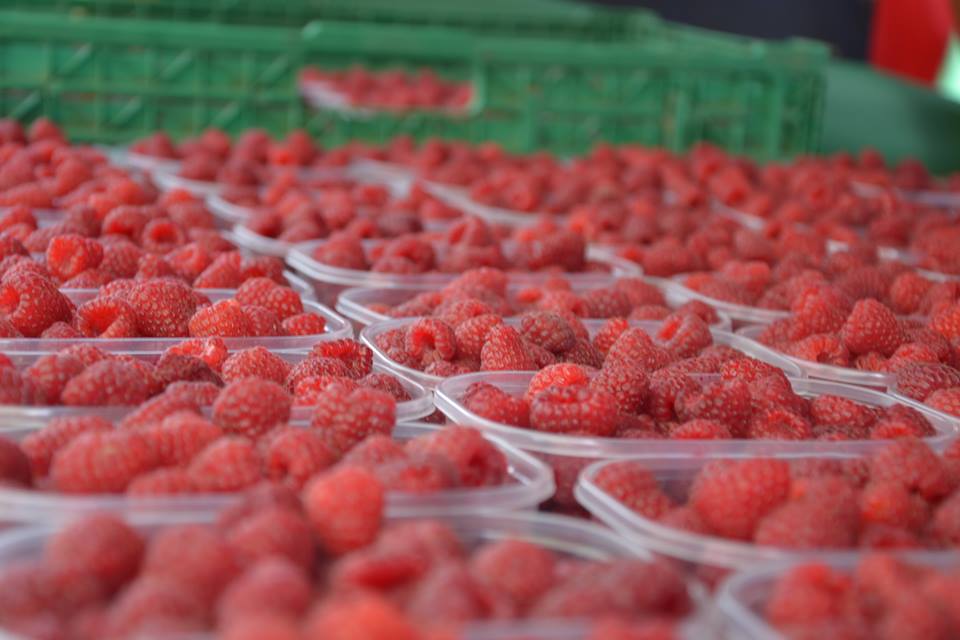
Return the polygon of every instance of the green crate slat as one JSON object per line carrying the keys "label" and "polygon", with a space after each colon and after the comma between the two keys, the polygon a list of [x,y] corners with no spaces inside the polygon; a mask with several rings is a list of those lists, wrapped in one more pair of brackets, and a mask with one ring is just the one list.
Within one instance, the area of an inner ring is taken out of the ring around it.
{"label": "green crate slat", "polygon": [[[723,53],[654,37],[642,43],[603,44],[528,37],[479,36],[445,28],[374,24],[314,22],[301,29],[292,29],[108,18],[67,17],[33,12],[0,12],[0,113],[27,119],[43,114],[59,120],[78,140],[125,141],[163,128],[176,136],[191,135],[210,125],[234,131],[255,125],[278,134],[303,125],[328,145],[353,139],[383,141],[402,132],[420,138],[435,136],[479,141],[497,140],[514,150],[548,149],[563,154],[583,152],[600,140],[657,144],[679,151],[702,139],[767,160],[815,150],[819,141],[825,56],[822,48],[804,43],[775,45],[729,40]],[[467,116],[451,116],[437,113],[381,114],[366,119],[306,108],[296,93],[296,74],[306,64],[336,69],[359,63],[372,68],[433,68],[442,75],[472,82],[477,95]]]}

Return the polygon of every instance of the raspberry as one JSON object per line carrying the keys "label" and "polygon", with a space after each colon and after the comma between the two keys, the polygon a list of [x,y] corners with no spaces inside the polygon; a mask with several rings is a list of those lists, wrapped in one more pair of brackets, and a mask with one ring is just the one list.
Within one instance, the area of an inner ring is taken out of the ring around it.
{"label": "raspberry", "polygon": [[167,416],[158,424],[146,427],[140,431],[148,441],[160,466],[174,466],[188,464],[194,456],[223,435],[221,429],[195,413],[188,411],[181,411]]}
{"label": "raspberry", "polygon": [[565,387],[551,387],[537,394],[532,400],[530,408],[530,419],[531,427],[537,430],[558,433],[582,434],[603,437],[610,436],[616,431],[618,419],[618,403],[615,397],[604,391],[586,386],[569,386]]}
{"label": "raspberry", "polygon": [[772,591],[765,607],[765,614],[771,622],[778,625],[805,624],[836,619],[841,615],[845,599],[851,585],[849,577],[833,570],[826,564],[803,564],[792,568],[779,580],[773,586]]}
{"label": "raspberry", "polygon": [[137,476],[127,487],[126,494],[130,496],[163,496],[195,493],[196,489],[187,471],[180,468],[162,468]]}
{"label": "raspberry", "polygon": [[188,468],[188,472],[191,480],[200,492],[231,492],[243,489],[256,483],[261,477],[261,461],[254,445],[244,438],[231,436],[221,438],[211,443],[193,458]]}
{"label": "raspberry", "polygon": [[938,390],[960,386],[960,373],[952,367],[942,364],[914,363],[903,363],[895,371],[897,391],[910,398],[922,401]]}
{"label": "raspberry", "polygon": [[241,305],[257,305],[274,311],[281,320],[303,313],[303,305],[298,293],[290,288],[279,285],[271,279],[260,277],[246,280],[237,290],[235,298]]}
{"label": "raspberry", "polygon": [[751,414],[751,399],[749,386],[744,382],[737,380],[730,381],[722,380],[708,384],[699,391],[684,391],[677,396],[675,410],[680,420],[704,419],[722,422],[730,428],[732,433],[739,435],[743,433]]}
{"label": "raspberry", "polygon": [[872,426],[876,419],[872,411],[867,407],[845,398],[828,394],[815,397],[810,404],[810,415],[818,430],[826,428],[844,428],[851,429],[856,432],[866,432]]}
{"label": "raspberry", "polygon": [[897,313],[909,315],[917,311],[924,296],[931,287],[933,283],[912,271],[907,271],[897,276],[889,287],[888,296],[892,307]]}
{"label": "raspberry", "polygon": [[204,407],[212,405],[215,401],[220,391],[220,387],[208,382],[195,382],[180,381],[170,384],[164,394],[176,399],[189,402],[199,407]]}
{"label": "raspberry", "polygon": [[321,603],[311,611],[306,623],[306,636],[320,638],[327,640],[352,640],[362,638],[366,640],[418,640],[420,636],[413,624],[385,597],[371,592],[360,592],[346,598],[329,600]]}
{"label": "raspberry", "polygon": [[103,258],[103,249],[100,243],[95,240],[72,234],[65,234],[53,238],[47,246],[45,254],[46,266],[51,275],[61,281],[66,281],[88,269],[94,269],[99,266]]}
{"label": "raspberry", "polygon": [[720,377],[726,380],[738,380],[748,383],[752,383],[760,379],[772,376],[787,382],[786,377],[783,371],[772,365],[757,359],[749,357],[740,357],[724,362],[720,370]]}
{"label": "raspberry", "polygon": [[704,348],[710,346],[713,341],[708,325],[696,315],[674,315],[664,320],[657,334],[657,338],[662,341],[665,348],[677,358],[682,358],[694,356]]}
{"label": "raspberry", "polygon": [[428,364],[441,360],[453,360],[456,355],[457,346],[454,329],[444,321],[434,318],[422,318],[417,320],[406,329],[405,345],[407,352],[424,364]]}
{"label": "raspberry", "polygon": [[754,537],[755,542],[760,545],[794,549],[824,549],[849,548],[856,542],[857,526],[856,513],[854,509],[847,510],[839,509],[830,504],[822,504],[812,501],[789,502],[775,509],[763,518],[758,525]]}
{"label": "raspberry", "polygon": [[456,468],[447,459],[434,455],[413,454],[402,460],[397,460],[380,465],[374,471],[386,490],[410,493],[431,493],[459,486],[460,482]]}
{"label": "raspberry", "polygon": [[434,455],[450,461],[458,472],[462,486],[469,487],[500,486],[508,476],[507,463],[505,456],[497,447],[483,437],[476,429],[452,426],[416,438],[408,442],[405,447],[408,454],[425,456]]}
{"label": "raspberry", "polygon": [[278,317],[274,311],[255,305],[243,305],[241,308],[248,321],[250,329],[250,335],[255,336],[276,336],[282,334],[282,328]]}
{"label": "raspberry", "polygon": [[203,628],[205,613],[202,605],[189,590],[185,590],[178,584],[166,580],[144,576],[137,579],[128,586],[111,606],[108,615],[109,634],[113,637],[135,637],[141,633],[165,630],[171,633],[197,631]]}
{"label": "raspberry", "polygon": [[230,382],[247,377],[259,377],[280,384],[284,383],[290,371],[291,367],[286,361],[260,346],[243,350],[232,355],[223,363],[222,372],[225,381]]}
{"label": "raspberry", "polygon": [[670,498],[662,492],[658,483],[651,472],[639,462],[623,461],[606,464],[599,470],[594,478],[594,483],[601,489],[632,510],[648,518],[657,519],[673,507]]}
{"label": "raspberry", "polygon": [[504,424],[522,427],[529,427],[529,405],[523,399],[514,397],[495,386],[485,383],[475,383],[468,388],[464,396],[463,403],[468,410],[485,419]]}
{"label": "raspberry", "polygon": [[873,299],[858,300],[844,323],[840,333],[843,343],[851,353],[858,354],[876,351],[887,356],[891,355],[903,341],[904,337],[895,315],[888,307]]}
{"label": "raspberry", "polygon": [[0,437],[0,486],[10,484],[15,485],[30,486],[32,482],[31,463],[27,456],[15,443]]}
{"label": "raspberry", "polygon": [[514,328],[506,325],[497,325],[490,328],[487,334],[486,339],[481,349],[480,361],[482,370],[492,371],[499,370],[533,370],[537,368],[527,351],[520,335]]}
{"label": "raspberry", "polygon": [[653,372],[650,378],[649,394],[647,404],[649,413],[654,419],[665,422],[674,419],[677,400],[680,396],[701,393],[701,387],[695,380],[685,373],[668,369]]}
{"label": "raspberry", "polygon": [[565,320],[557,314],[543,311],[534,311],[521,315],[521,335],[532,343],[536,344],[553,353],[561,353],[569,350],[575,345],[577,336]]}
{"label": "raspberry", "polygon": [[850,362],[850,354],[846,346],[837,336],[826,334],[812,334],[793,344],[788,351],[790,355],[797,358],[821,363],[839,366],[848,366]]}
{"label": "raspberry", "polygon": [[342,458],[342,462],[346,465],[373,467],[386,463],[406,459],[406,453],[402,445],[390,437],[383,435],[372,435],[356,446]]}
{"label": "raspberry", "polygon": [[630,328],[623,332],[609,349],[605,362],[620,362],[626,365],[638,367],[649,373],[665,367],[672,359],[666,350],[654,344],[649,335],[640,328]]}
{"label": "raspberry", "polygon": [[346,366],[347,376],[355,380],[361,379],[372,371],[373,353],[371,349],[365,345],[352,339],[339,339],[339,340],[319,342],[312,349],[310,357],[334,358],[340,360]]}
{"label": "raspberry", "polygon": [[76,406],[96,406],[137,405],[148,398],[151,391],[141,371],[134,363],[117,360],[101,360],[90,365],[67,382],[61,394],[62,404]]}
{"label": "raspberry", "polygon": [[590,380],[586,370],[579,365],[566,363],[548,365],[535,374],[530,381],[524,396],[527,401],[544,389],[554,386],[586,385]]}
{"label": "raspberry", "polygon": [[814,438],[814,431],[809,421],[803,417],[786,409],[776,408],[768,408],[757,412],[751,418],[747,435],[751,439],[805,440]]}
{"label": "raspberry", "polygon": [[214,529],[200,525],[187,524],[167,527],[157,533],[151,540],[143,563],[142,576],[163,579],[179,586],[199,600],[205,607],[209,607],[217,598],[221,592],[234,578],[238,572],[237,563],[231,551]]}
{"label": "raspberry", "polygon": [[315,431],[294,427],[290,427],[271,434],[264,456],[264,468],[266,477],[272,480],[284,482],[299,490],[312,475],[333,465],[336,461],[336,452],[332,450],[321,435]]}
{"label": "raspberry", "polygon": [[371,472],[359,467],[341,467],[316,476],[305,488],[302,497],[305,509],[316,536],[325,549],[330,553],[339,555],[364,547],[371,543],[379,533],[384,509],[384,489],[380,482]]}
{"label": "raspberry", "polygon": [[62,571],[67,571],[90,576],[102,585],[107,592],[114,592],[135,576],[139,568],[144,552],[144,541],[141,535],[116,516],[108,514],[93,514],[76,519],[52,536],[45,546],[43,553],[44,560],[48,567]]}
{"label": "raspberry", "polygon": [[870,480],[887,480],[899,482],[911,490],[917,491],[927,499],[939,498],[947,494],[953,488],[942,460],[922,441],[915,439],[900,439],[888,445],[874,454],[870,462]]}
{"label": "raspberry", "polygon": [[693,481],[688,501],[710,530],[723,537],[749,541],[762,517],[784,502],[788,495],[790,484],[790,469],[786,461],[772,459],[752,459],[739,461],[726,460],[707,463]]}
{"label": "raspberry", "polygon": [[154,454],[148,442],[141,434],[134,432],[86,432],[72,439],[55,453],[50,464],[50,478],[56,489],[64,493],[120,493],[137,476],[152,469],[155,465]]}
{"label": "raspberry", "polygon": [[537,545],[521,540],[504,540],[486,544],[473,555],[470,562],[470,571],[477,577],[500,592],[506,594],[521,611],[527,609],[555,583],[556,558],[553,553]]}
{"label": "raspberry", "polygon": [[47,475],[52,458],[59,449],[83,433],[92,432],[105,432],[113,430],[112,424],[100,416],[86,416],[56,417],[51,419],[45,427],[26,436],[20,444],[22,450],[30,460],[31,468],[35,477],[43,477]]}
{"label": "raspberry", "polygon": [[226,589],[217,605],[217,614],[220,621],[241,620],[247,616],[268,613],[298,617],[304,614],[312,601],[312,586],[303,569],[282,558],[270,557],[262,560],[250,567]]}
{"label": "raspberry", "polygon": [[250,320],[236,300],[221,300],[213,304],[201,308],[190,318],[188,328],[191,336],[205,337],[209,336],[236,337],[248,336],[253,334],[253,328]]}
{"label": "raspberry", "polygon": [[77,328],[84,336],[104,338],[121,338],[134,337],[138,335],[137,330],[136,313],[130,305],[122,299],[111,297],[99,297],[85,303],[78,308],[76,323]]}
{"label": "raspberry", "polygon": [[367,375],[359,381],[360,386],[385,392],[392,396],[398,402],[410,401],[411,397],[398,378],[388,374],[375,371]]}
{"label": "raspberry", "polygon": [[960,337],[960,303],[955,303],[935,314],[929,321],[929,327],[950,340]]}
{"label": "raspberry", "polygon": [[629,324],[625,318],[613,318],[604,323],[593,339],[593,345],[606,356],[609,350],[619,337],[623,333],[629,328]]}
{"label": "raspberry", "polygon": [[947,389],[941,389],[934,392],[925,399],[925,403],[930,407],[953,416],[960,416],[960,386]]}
{"label": "raspberry", "polygon": [[42,356],[23,372],[23,380],[31,386],[34,403],[42,405],[54,405],[60,403],[61,395],[68,382],[84,370],[84,366],[80,359],[70,355],[57,353]]}
{"label": "raspberry", "polygon": [[156,279],[138,283],[128,294],[127,300],[136,313],[138,331],[142,336],[161,337],[179,337],[189,335],[189,324],[196,309],[196,302],[190,289],[184,284],[175,280]]}
{"label": "raspberry", "polygon": [[867,524],[878,524],[904,528],[918,532],[926,523],[929,517],[929,509],[925,500],[921,497],[913,494],[906,486],[897,481],[881,480],[868,483],[864,488],[859,499],[861,520]]}
{"label": "raspberry", "polygon": [[621,361],[612,361],[601,368],[598,374],[590,383],[591,387],[608,393],[616,399],[619,409],[623,413],[639,413],[645,404],[649,391],[649,377],[642,369],[628,366]]}
{"label": "raspberry", "polygon": [[431,313],[421,315],[436,315],[436,317],[454,328],[463,322],[473,317],[495,313],[494,309],[484,302],[475,298],[463,298],[465,299],[449,300],[444,301]]}
{"label": "raspberry", "polygon": [[[678,425],[670,430],[669,435],[671,439],[692,439],[696,440],[715,439],[729,439],[733,437],[730,430],[722,423],[710,420],[698,419],[694,419]],[[750,437],[758,437],[751,432]]]}
{"label": "raspberry", "polygon": [[934,539],[942,545],[951,547],[955,547],[960,541],[960,499],[959,494],[955,494],[940,503],[933,515],[929,529]]}
{"label": "raspberry", "polygon": [[375,434],[391,435],[393,429],[396,413],[396,403],[390,395],[371,389],[360,388],[352,390],[338,384],[328,386],[317,398],[313,415],[311,419],[311,428],[317,429],[327,443],[337,454],[341,455],[370,435]]}
{"label": "raspberry", "polygon": [[239,564],[244,567],[249,567],[272,556],[280,557],[305,570],[313,569],[314,553],[314,544],[309,525],[299,510],[299,506],[280,504],[261,505],[236,521],[229,529],[226,541]]}
{"label": "raspberry", "polygon": [[609,318],[622,317],[628,315],[632,307],[629,295],[617,289],[600,288],[586,292],[582,297],[585,308],[585,317],[592,318]]}
{"label": "raspberry", "polygon": [[261,378],[243,378],[232,382],[222,389],[213,405],[213,421],[226,432],[255,437],[262,435],[278,425],[289,421],[292,405],[292,398],[279,384]]}
{"label": "raspberry", "polygon": [[790,339],[799,340],[814,334],[826,334],[839,331],[845,322],[850,306],[849,301],[844,294],[833,288],[822,286],[811,286],[796,296],[791,305],[792,316],[791,320]]}
{"label": "raspberry", "polygon": [[297,336],[310,335],[318,335],[324,333],[326,326],[326,322],[324,318],[314,313],[309,312],[293,315],[282,320],[281,327],[285,335]]}
{"label": "raspberry", "polygon": [[34,273],[22,272],[20,273],[7,273],[0,282],[0,313],[25,337],[37,337],[49,326],[58,321],[69,322],[71,315],[71,304],[50,280]]}
{"label": "raspberry", "polygon": [[503,324],[500,316],[495,314],[485,314],[465,320],[457,326],[454,332],[457,346],[457,352],[462,356],[471,358],[480,359],[482,348],[486,341],[488,332],[492,327]]}

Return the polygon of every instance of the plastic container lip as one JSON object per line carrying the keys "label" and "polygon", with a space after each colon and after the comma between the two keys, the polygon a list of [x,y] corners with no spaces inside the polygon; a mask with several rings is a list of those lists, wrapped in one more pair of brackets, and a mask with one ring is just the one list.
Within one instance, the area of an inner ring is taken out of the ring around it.
{"label": "plastic container lip", "polygon": [[[738,572],[725,580],[715,594],[716,608],[734,637],[750,640],[780,640],[784,637],[758,613],[757,609],[769,596],[776,581],[792,568],[804,562],[804,558],[772,563]],[[939,569],[957,566],[957,555],[950,552],[933,552],[911,551],[896,553],[898,558],[915,564],[926,565]],[[849,573],[857,566],[860,558],[854,555],[830,559],[826,562],[831,568]]]}
{"label": "plastic container lip", "polygon": [[[5,487],[0,487],[0,521],[26,523],[44,523],[57,522],[97,511],[106,511],[121,514],[132,522],[144,524],[213,520],[219,510],[237,501],[239,495],[207,494],[173,497],[134,498],[118,495],[75,496]],[[386,512],[389,517],[404,518],[467,515],[490,511],[506,511],[536,508],[539,503],[551,497],[554,491],[553,473],[541,461],[494,436],[483,435],[506,455],[511,479],[507,484],[495,487],[453,489],[424,495],[390,492]],[[438,430],[436,425],[417,423],[401,423],[394,428],[394,438],[406,440]],[[21,430],[11,436],[15,438],[24,437],[30,430]]]}
{"label": "plastic container lip", "polygon": [[310,107],[316,110],[325,110],[337,112],[348,118],[368,119],[381,115],[393,115],[400,116],[420,113],[434,115],[457,117],[467,116],[476,108],[475,103],[476,92],[472,90],[470,103],[461,108],[424,107],[396,110],[381,108],[358,106],[350,103],[349,99],[342,91],[338,91],[331,83],[321,80],[299,80],[298,87],[301,95]]}
{"label": "plastic container lip", "polygon": [[768,225],[768,220],[758,216],[750,214],[731,206],[727,205],[714,198],[711,202],[711,207],[715,213],[721,216],[734,221],[751,230],[757,231],[761,231]]}
{"label": "plastic container lip", "polygon": [[[447,378],[429,374],[397,363],[384,354],[375,341],[377,336],[390,330],[404,327],[416,321],[418,317],[392,319],[372,324],[361,329],[360,340],[373,350],[375,358],[387,365],[389,369],[400,372],[431,389],[435,388]],[[741,351],[750,356],[764,361],[782,370],[790,377],[804,377],[803,371],[788,359],[761,344],[733,333],[711,328],[714,343],[728,345]],[[662,323],[649,321],[631,321],[630,326],[640,328],[653,336]],[[581,320],[592,338],[608,320]],[[520,322],[519,317],[504,318],[505,323],[516,328]],[[497,372],[477,372],[488,374]]]}
{"label": "plastic container lip", "polygon": [[153,172],[153,180],[162,191],[170,191],[176,189],[183,189],[195,195],[205,198],[223,191],[224,185],[217,182],[199,181],[186,178],[176,175],[176,171],[165,170],[158,168]]}
{"label": "plastic container lip", "polygon": [[[960,208],[960,194],[951,191],[935,190],[912,190],[893,187],[894,194],[907,201],[932,207],[953,209]],[[855,192],[862,197],[869,197],[879,195],[885,191],[884,187],[859,180],[852,180],[851,185]]]}
{"label": "plastic container lip", "polygon": [[[0,351],[9,356],[53,352],[78,344],[92,344],[105,351],[138,354],[157,354],[174,345],[181,343],[190,337],[168,338],[141,337],[106,339],[76,338],[54,339],[32,338],[10,338],[0,339]],[[353,330],[351,324],[324,305],[312,300],[303,300],[303,309],[325,317],[327,330],[322,334],[302,336],[224,337],[224,342],[231,351],[254,346],[263,346],[274,352],[308,353],[315,343],[353,337]],[[78,304],[94,298],[98,291],[93,289],[65,290],[65,294]],[[201,291],[213,301],[231,298],[236,290],[210,289]]]}
{"label": "plastic container lip", "polygon": [[[461,274],[433,273],[408,275],[404,274],[393,274],[342,268],[324,264],[312,258],[312,253],[325,240],[315,240],[294,245],[287,254],[287,264],[292,268],[306,277],[322,283],[340,285],[350,287],[381,287],[385,288],[420,287],[442,287],[457,278]],[[611,276],[635,276],[642,275],[639,265],[603,252],[592,246],[587,247],[587,258],[610,265],[611,272],[559,273],[573,284],[603,281]],[[519,284],[528,283],[535,284],[544,277],[545,273],[527,273],[518,272],[510,274],[511,279]]]}
{"label": "plastic container lip", "polygon": [[680,274],[671,279],[676,288],[676,296],[685,300],[699,300],[728,315],[732,320],[752,324],[768,324],[790,316],[790,312],[742,305],[721,300],[704,295],[684,285],[682,281],[688,274]]}
{"label": "plastic container lip", "polygon": [[[374,288],[354,287],[339,293],[335,310],[348,319],[366,325],[376,322],[390,320],[394,317],[371,310],[367,305],[375,303],[385,303],[391,305],[401,304],[418,294],[436,290],[428,287],[386,288]],[[636,276],[651,284],[663,289],[667,303],[671,306],[672,293],[663,286],[664,280],[642,276]],[[718,322],[710,326],[715,328],[729,331],[733,325],[728,315],[718,311]],[[616,278],[611,276],[608,282],[598,283],[594,286],[575,286],[571,288],[576,292],[614,285]],[[530,285],[515,285],[511,283],[508,287],[508,294],[515,293],[518,289],[525,288]]]}
{"label": "plastic container lip", "polygon": [[[463,405],[462,398],[467,388],[475,382],[487,382],[515,395],[523,394],[534,372],[480,372],[451,377],[442,381],[435,390],[434,403],[453,423],[470,425],[499,436],[521,449],[548,454],[577,457],[593,457],[603,459],[619,459],[650,454],[685,457],[697,455],[818,455],[834,453],[845,455],[857,455],[877,449],[889,441],[869,440],[841,442],[744,439],[728,440],[655,440],[586,437],[543,432],[498,423],[475,414]],[[924,440],[934,448],[939,448],[960,433],[960,419],[934,411],[912,400],[898,398],[868,389],[803,378],[789,378],[795,393],[806,396],[837,395],[871,406],[887,406],[903,404],[919,411],[929,420],[938,434]],[[715,376],[702,376],[708,380]]]}
{"label": "plastic container lip", "polygon": [[[851,368],[815,362],[790,356],[785,353],[781,356],[791,361],[803,370],[808,377],[840,383],[884,389],[892,388],[896,379],[892,373],[863,371]],[[755,340],[765,327],[760,326],[748,326],[737,330],[737,334]]]}
{"label": "plastic container lip", "polygon": [[[38,406],[0,405],[0,436],[26,428],[41,428],[52,418],[85,415],[97,415],[112,421],[121,419],[136,409],[136,406],[103,406],[81,407],[58,405]],[[388,374],[397,379],[410,396],[409,400],[396,402],[396,422],[403,423],[416,421],[433,413],[434,407],[432,393],[416,382],[403,375],[393,371],[379,363],[375,363],[373,368],[375,372]],[[291,413],[290,422],[297,423],[309,423],[313,412],[313,406],[294,406]],[[42,355],[38,353],[14,359],[16,364],[32,362]],[[299,361],[301,354],[279,353],[280,357],[289,362]],[[205,413],[209,413],[209,406]]]}
{"label": "plastic container lip", "polygon": [[161,171],[171,173],[178,171],[182,161],[173,159],[156,157],[134,151],[129,147],[115,146],[113,147],[98,147],[112,163],[125,168],[131,168],[143,171]]}
{"label": "plastic container lip", "polygon": [[564,222],[570,217],[565,214],[556,214],[536,211],[524,212],[507,209],[483,204],[473,199],[465,190],[452,188],[434,183],[427,183],[426,188],[431,194],[443,200],[449,205],[457,208],[471,215],[491,223],[515,227],[529,227],[538,223],[543,217],[547,217],[558,222]]}

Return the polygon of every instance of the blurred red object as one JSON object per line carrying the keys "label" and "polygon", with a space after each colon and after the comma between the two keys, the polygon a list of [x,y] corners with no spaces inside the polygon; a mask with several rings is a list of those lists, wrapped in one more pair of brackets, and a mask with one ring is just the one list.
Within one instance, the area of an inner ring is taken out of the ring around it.
{"label": "blurred red object", "polygon": [[872,64],[880,68],[927,85],[934,83],[946,52],[950,33],[956,26],[950,0],[877,0],[874,13],[869,48],[869,58]]}

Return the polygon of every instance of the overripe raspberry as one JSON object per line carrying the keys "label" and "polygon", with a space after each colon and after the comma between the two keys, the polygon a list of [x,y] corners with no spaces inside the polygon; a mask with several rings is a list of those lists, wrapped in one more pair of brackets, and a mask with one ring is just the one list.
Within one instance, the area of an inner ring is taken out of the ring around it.
{"label": "overripe raspberry", "polygon": [[290,316],[281,321],[281,327],[285,335],[297,336],[308,335],[318,335],[324,333],[326,326],[326,320],[321,316],[311,312],[307,312]]}
{"label": "overripe raspberry", "polygon": [[53,486],[62,493],[120,493],[137,476],[152,469],[157,461],[147,440],[138,432],[100,432],[94,431],[82,434],[72,439],[55,453],[50,464],[50,475]]}
{"label": "overripe raspberry", "polygon": [[616,399],[620,411],[624,413],[639,413],[645,405],[649,391],[649,377],[643,369],[631,366],[621,361],[614,360],[604,365],[590,383],[591,387],[607,392]]}
{"label": "overripe raspberry", "polygon": [[0,282],[0,313],[25,337],[37,337],[49,326],[58,321],[70,322],[71,317],[71,304],[50,280],[34,273],[25,272],[15,273],[8,272]]}
{"label": "overripe raspberry", "polygon": [[311,357],[335,358],[343,362],[347,370],[347,376],[355,380],[361,379],[372,371],[373,353],[369,347],[355,340],[349,339],[339,339],[341,340],[325,341],[315,344],[311,352]]}
{"label": "overripe raspberry", "polygon": [[604,391],[584,386],[551,387],[539,393],[532,399],[530,407],[530,419],[531,427],[537,430],[550,432],[588,435],[604,437],[612,435],[617,430],[619,407],[616,398]]}
{"label": "overripe raspberry", "polygon": [[215,529],[201,525],[187,524],[167,527],[160,531],[151,539],[143,562],[142,575],[168,580],[190,593],[201,602],[204,607],[210,607],[220,594],[238,574],[238,564],[231,551]]}
{"label": "overripe raspberry", "polygon": [[782,503],[787,497],[790,486],[790,469],[786,461],[772,459],[752,459],[739,461],[728,460],[709,462],[700,470],[691,487],[688,502],[713,532],[724,537],[746,540],[751,538],[757,525],[764,516]]}
{"label": "overripe raspberry", "polygon": [[[80,359],[67,354],[57,353],[43,356],[39,358],[23,372],[23,381],[29,385],[35,403],[41,405],[54,405],[60,403],[61,395],[68,382],[84,370],[84,366]],[[13,404],[20,404],[19,400]]]}
{"label": "overripe raspberry", "polygon": [[225,381],[230,382],[247,377],[257,377],[272,381],[283,385],[290,371],[291,367],[286,361],[261,346],[256,346],[233,354],[224,361],[222,368],[222,374]]}
{"label": "overripe raspberry", "polygon": [[144,552],[145,544],[142,536],[119,518],[113,515],[101,513],[78,518],[53,535],[43,549],[43,557],[48,566],[57,570],[89,575],[102,585],[108,594],[114,592],[135,576],[139,568]]}
{"label": "overripe raspberry", "polygon": [[279,285],[270,278],[248,278],[237,290],[235,298],[241,305],[257,305],[274,311],[281,320],[303,313],[303,305],[299,294],[288,287]]}
{"label": "overripe raspberry", "polygon": [[569,350],[575,345],[576,336],[565,320],[556,314],[542,311],[532,311],[521,316],[521,335],[531,342],[553,353],[561,353]]}
{"label": "overripe raspberry", "polygon": [[254,445],[247,439],[237,436],[221,437],[214,441],[193,458],[188,468],[188,472],[192,481],[200,492],[231,492],[240,490],[255,484],[261,477],[261,460]]}
{"label": "overripe raspberry", "polygon": [[61,399],[64,405],[85,406],[136,405],[147,399],[151,393],[150,384],[144,377],[140,369],[132,363],[119,360],[101,360],[87,367],[67,383],[61,394]]}
{"label": "overripe raspberry", "polygon": [[407,328],[406,334],[405,345],[407,352],[424,364],[428,364],[442,360],[449,361],[454,359],[456,355],[457,345],[453,327],[441,320],[434,318],[422,318],[417,320]]}
{"label": "overripe raspberry", "polygon": [[288,421],[291,413],[292,399],[282,386],[268,380],[257,378],[243,378],[232,382],[221,391],[213,405],[213,421],[225,431],[251,437],[257,437]]}
{"label": "overripe raspberry", "polygon": [[46,266],[51,275],[61,281],[66,281],[86,270],[98,267],[103,258],[103,248],[100,243],[95,240],[72,234],[66,234],[52,238],[45,251]]}
{"label": "overripe raspberry", "polygon": [[311,422],[311,427],[318,430],[326,442],[340,456],[369,435],[376,434],[388,435],[392,433],[396,415],[396,402],[391,396],[383,392],[367,388],[350,389],[338,384],[329,385],[317,398]]}
{"label": "overripe raspberry", "polygon": [[480,382],[472,385],[466,390],[463,400],[464,406],[470,411],[481,417],[496,422],[521,427],[529,427],[529,404],[524,400],[510,395],[501,389],[487,383]]}
{"label": "overripe raspberry", "polygon": [[903,363],[895,371],[897,391],[913,399],[922,401],[938,390],[960,386],[960,373],[952,367],[942,364],[914,363]]}
{"label": "overripe raspberry", "polygon": [[648,518],[657,519],[673,507],[672,501],[662,490],[651,472],[639,462],[623,461],[604,465],[597,473],[593,480],[597,486],[632,510]]}
{"label": "overripe raspberry", "polygon": [[264,470],[266,477],[272,480],[284,482],[299,490],[312,475],[329,467],[336,461],[337,454],[317,431],[294,427],[288,427],[271,434],[264,455]]}
{"label": "overripe raspberry", "polygon": [[283,558],[273,557],[264,559],[251,566],[226,589],[217,605],[218,619],[222,621],[242,621],[246,616],[268,614],[284,615],[296,619],[304,614],[312,601],[313,591],[309,576],[302,568]]}
{"label": "overripe raspberry", "polygon": [[199,337],[219,336],[224,337],[240,337],[252,335],[253,329],[250,320],[236,300],[229,299],[218,301],[211,305],[198,309],[189,320],[188,328],[190,336]]}
{"label": "overripe raspberry", "polygon": [[498,486],[504,482],[508,474],[506,458],[498,448],[483,437],[478,430],[467,427],[452,426],[411,439],[405,446],[408,455],[427,456],[437,456],[451,462],[456,470],[463,486],[471,487]]}
{"label": "overripe raspberry", "polygon": [[329,553],[341,554],[366,546],[374,540],[380,529],[384,506],[384,489],[374,474],[360,467],[341,467],[317,476],[306,486],[302,495],[304,507],[318,540]]}
{"label": "overripe raspberry", "polygon": [[86,416],[55,417],[50,420],[45,427],[26,436],[20,444],[21,449],[28,456],[34,476],[39,478],[47,475],[51,461],[55,453],[62,447],[83,433],[92,432],[106,432],[111,431],[113,427],[110,422],[99,416],[91,415]]}
{"label": "overripe raspberry", "polygon": [[190,462],[194,456],[223,435],[222,430],[196,413],[189,411],[182,411],[166,416],[160,423],[145,427],[140,431],[149,443],[160,466],[171,466],[184,465]]}
{"label": "overripe raspberry", "polygon": [[139,283],[129,292],[127,300],[136,313],[137,325],[140,335],[156,337],[179,337],[189,335],[189,323],[196,310],[196,302],[189,287],[178,281],[162,279],[155,279]]}
{"label": "overripe raspberry", "polygon": [[490,328],[481,349],[480,359],[481,369],[486,371],[507,370],[536,370],[536,365],[531,359],[520,335],[513,327],[500,324]]}

